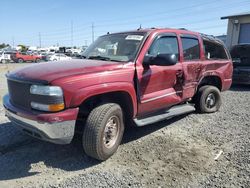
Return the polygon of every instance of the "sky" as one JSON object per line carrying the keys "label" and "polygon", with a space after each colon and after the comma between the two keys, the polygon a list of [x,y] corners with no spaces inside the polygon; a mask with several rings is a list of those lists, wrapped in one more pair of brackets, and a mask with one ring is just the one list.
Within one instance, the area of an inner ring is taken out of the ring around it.
{"label": "sky", "polygon": [[218,35],[226,34],[227,28],[227,20],[221,20],[220,17],[245,12],[250,10],[250,0],[190,0],[186,1],[182,0],[111,0],[91,0],[89,1],[79,0],[6,0],[1,0],[0,7],[0,43],[7,43],[11,45],[16,45],[21,44],[31,46],[39,46],[41,41],[41,47],[56,45],[63,46],[78,46],[89,45],[92,41],[92,30],[94,35],[94,39],[108,32],[114,32],[132,30],[136,29],[140,27],[145,28],[158,27],[183,28],[217,36]]}

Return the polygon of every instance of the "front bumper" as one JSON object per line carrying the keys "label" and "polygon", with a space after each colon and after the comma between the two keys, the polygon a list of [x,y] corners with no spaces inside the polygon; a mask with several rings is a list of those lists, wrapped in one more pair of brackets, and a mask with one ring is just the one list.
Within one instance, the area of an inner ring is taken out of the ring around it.
{"label": "front bumper", "polygon": [[6,111],[6,115],[14,125],[16,125],[22,129],[26,133],[34,137],[47,141],[58,144],[67,144],[71,142],[73,138],[75,130],[75,125],[77,117],[78,112],[78,108],[68,109],[60,112],[54,113],[46,113],[42,114],[37,112],[30,112],[24,111],[12,105],[9,100],[9,96],[7,94],[3,99],[3,103]]}

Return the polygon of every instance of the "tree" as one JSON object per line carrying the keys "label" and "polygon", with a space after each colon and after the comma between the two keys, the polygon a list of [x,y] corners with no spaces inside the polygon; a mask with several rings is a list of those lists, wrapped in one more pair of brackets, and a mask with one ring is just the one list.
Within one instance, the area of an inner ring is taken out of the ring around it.
{"label": "tree", "polygon": [[0,49],[11,46],[8,44],[3,43],[1,44],[0,45]]}
{"label": "tree", "polygon": [[20,51],[24,52],[28,50],[28,47],[24,45],[19,44],[18,47],[22,48],[21,49]]}

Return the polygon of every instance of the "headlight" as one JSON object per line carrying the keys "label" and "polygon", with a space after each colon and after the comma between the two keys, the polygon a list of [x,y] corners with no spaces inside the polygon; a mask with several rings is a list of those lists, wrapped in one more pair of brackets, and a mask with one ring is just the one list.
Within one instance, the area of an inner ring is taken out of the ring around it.
{"label": "headlight", "polygon": [[48,86],[36,85],[32,85],[30,88],[30,93],[34,95],[30,104],[32,108],[37,110],[51,112],[55,112],[63,110],[65,108],[64,101],[63,90],[58,86]]}
{"label": "headlight", "polygon": [[54,96],[63,96],[63,92],[61,88],[57,86],[46,86],[36,85],[32,85],[30,88],[30,93],[33,94],[39,95]]}

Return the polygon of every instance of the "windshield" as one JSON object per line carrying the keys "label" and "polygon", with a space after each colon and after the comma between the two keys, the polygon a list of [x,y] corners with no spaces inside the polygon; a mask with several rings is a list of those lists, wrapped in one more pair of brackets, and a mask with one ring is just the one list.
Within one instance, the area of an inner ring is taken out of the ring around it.
{"label": "windshield", "polygon": [[134,60],[141,44],[146,33],[142,33],[136,32],[138,33],[129,33],[111,34],[99,37],[94,43],[93,43],[84,51],[83,56],[88,59],[97,59],[101,60],[126,62]]}

